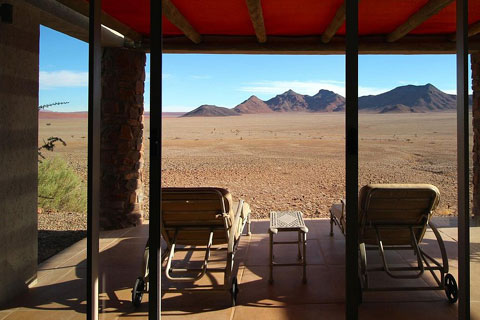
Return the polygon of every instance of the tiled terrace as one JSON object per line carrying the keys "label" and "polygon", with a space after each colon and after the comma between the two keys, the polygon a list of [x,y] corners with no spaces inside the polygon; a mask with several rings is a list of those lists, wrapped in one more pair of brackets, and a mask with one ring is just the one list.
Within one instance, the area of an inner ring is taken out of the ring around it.
{"label": "tiled terrace", "polygon": [[[301,267],[285,267],[274,269],[274,285],[268,284],[268,221],[261,220],[252,222],[252,237],[243,237],[236,257],[240,287],[237,307],[229,307],[229,294],[222,293],[164,294],[162,302],[162,319],[344,319],[345,284],[344,275],[344,239],[338,230],[333,238],[329,236],[329,222],[325,219],[306,220],[308,228],[307,269],[308,284],[302,284]],[[0,319],[73,319],[85,319],[85,277],[86,273],[85,252],[86,241],[82,240],[41,265],[38,275],[38,283],[24,296],[18,299],[0,313]],[[147,319],[148,293],[145,297],[140,309],[135,309],[130,302],[132,285],[139,272],[144,247],[148,231],[148,224],[140,227],[102,233],[101,242],[100,304],[102,309],[101,319]],[[429,319],[456,319],[457,305],[448,304],[443,291],[366,293],[360,309],[360,319]],[[457,278],[457,228],[449,226],[448,220],[437,220],[449,254],[451,273]],[[476,253],[472,259],[472,310],[478,306],[476,299],[480,294],[477,284],[480,280],[480,261]],[[278,245],[274,254],[280,260],[296,259],[295,245],[282,247]],[[424,241],[426,251],[439,258],[439,252],[434,240],[433,233],[428,231]],[[391,252],[389,259],[393,262],[415,261],[414,257],[404,252]],[[223,282],[222,274],[203,277],[202,283]],[[480,243],[480,231],[472,230],[472,243]],[[377,283],[393,283],[388,277],[379,276],[374,279]],[[296,233],[282,233],[279,237],[295,237]],[[372,252],[369,262],[379,261]],[[212,261],[219,257],[220,251],[212,254]],[[473,249],[478,252],[478,244],[473,244]],[[432,281],[427,277],[419,282]],[[472,318],[480,315],[474,312]],[[404,285],[413,284],[403,281]]]}

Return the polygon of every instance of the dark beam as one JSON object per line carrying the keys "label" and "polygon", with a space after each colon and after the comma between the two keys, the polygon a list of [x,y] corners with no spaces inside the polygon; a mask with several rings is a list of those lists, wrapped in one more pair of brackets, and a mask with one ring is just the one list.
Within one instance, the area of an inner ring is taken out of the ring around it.
{"label": "dark beam", "polygon": [[[476,35],[480,33],[480,21],[477,21],[469,26],[468,29],[468,37],[471,37]],[[453,33],[449,39],[449,40],[454,41],[456,41],[456,33]]]}
{"label": "dark beam", "polygon": [[421,9],[410,16],[406,22],[398,27],[391,33],[387,37],[387,42],[394,42],[402,38],[420,25],[431,17],[439,12],[444,8],[453,2],[455,0],[431,0],[421,8]]}
{"label": "dark beam", "polygon": [[328,26],[322,35],[321,40],[324,43],[328,43],[336,33],[340,27],[341,27],[345,20],[345,2],[343,2],[341,6],[338,8],[336,13],[333,19]]}
{"label": "dark beam", "polygon": [[[101,13],[101,23],[105,26],[118,32],[125,36],[125,37],[137,42],[142,40],[143,36],[131,28],[103,11]],[[83,0],[55,0],[66,6],[78,12],[87,17],[89,17],[89,3]]]}
{"label": "dark beam", "polygon": [[[23,0],[27,3],[37,9],[40,24],[83,41],[88,42],[89,36],[89,19],[84,15],[54,0]],[[102,28],[101,42],[103,47],[123,47],[125,43],[124,38],[105,28]]]}
{"label": "dark beam", "polygon": [[472,24],[471,24],[468,29],[468,37],[471,37],[480,33],[480,21],[477,22]]}
{"label": "dark beam", "polygon": [[170,0],[162,0],[162,5],[163,15],[173,24],[184,33],[186,37],[196,44],[200,43],[202,41],[202,37],[188,21],[177,8]]}
{"label": "dark beam", "polygon": [[257,39],[259,43],[265,43],[267,40],[266,32],[264,23],[263,14],[261,3],[261,0],[245,0],[249,11],[250,18],[256,34]]}
{"label": "dark beam", "polygon": [[[335,37],[327,44],[323,44],[319,37],[291,37],[269,36],[268,43],[260,44],[254,36],[204,36],[202,43],[196,45],[186,38],[182,36],[178,37],[171,37],[162,39],[164,44],[163,49],[165,53],[208,53],[245,54],[345,54],[345,37]],[[359,54],[454,54],[456,51],[455,43],[448,41],[447,36],[421,36],[414,35],[407,36],[393,43],[386,43],[383,36],[363,37],[359,37]],[[480,50],[480,40],[470,40],[469,47],[470,52],[476,52]],[[149,50],[147,39],[144,49]]]}

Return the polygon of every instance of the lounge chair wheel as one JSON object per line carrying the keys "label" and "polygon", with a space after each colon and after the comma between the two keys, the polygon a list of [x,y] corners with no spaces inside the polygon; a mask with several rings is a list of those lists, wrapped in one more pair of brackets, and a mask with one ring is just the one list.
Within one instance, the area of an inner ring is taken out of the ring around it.
{"label": "lounge chair wheel", "polygon": [[450,303],[455,303],[458,299],[458,289],[456,281],[452,274],[446,274],[445,279],[445,291],[447,298]]}
{"label": "lounge chair wheel", "polygon": [[235,306],[239,290],[238,288],[238,284],[237,277],[233,277],[231,291],[232,306]]}
{"label": "lounge chair wheel", "polygon": [[135,307],[139,307],[141,303],[144,291],[145,291],[145,283],[142,277],[138,277],[135,281],[134,288],[133,286],[132,293],[132,302]]}

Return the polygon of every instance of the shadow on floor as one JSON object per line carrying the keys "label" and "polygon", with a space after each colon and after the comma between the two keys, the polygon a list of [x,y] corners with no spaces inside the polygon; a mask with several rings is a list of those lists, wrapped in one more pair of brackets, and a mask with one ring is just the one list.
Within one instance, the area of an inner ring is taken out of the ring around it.
{"label": "shadow on floor", "polygon": [[[243,237],[235,258],[240,285],[237,308],[230,308],[230,292],[181,294],[167,293],[162,295],[162,318],[188,319],[191,314],[191,318],[234,319],[264,318],[285,319],[343,319],[345,295],[345,267],[344,262],[345,244],[343,236],[337,230],[334,237],[328,236],[329,224],[328,220],[306,220],[307,225],[310,229],[307,247],[307,284],[302,283],[301,267],[274,268],[274,285],[268,284],[268,221],[254,221],[252,237]],[[144,248],[148,234],[148,225],[143,225],[129,230],[115,231],[103,233],[100,243],[101,251],[99,258],[99,305],[105,319],[127,318],[146,319],[148,312],[148,293],[138,310],[131,305],[131,290],[136,277],[140,275]],[[38,284],[21,297],[10,304],[8,309],[26,313],[24,319],[39,319],[40,312],[51,312],[55,319],[84,319],[86,310],[86,272],[85,247],[87,241],[83,240],[41,265]],[[399,292],[393,293],[367,293],[360,309],[362,319],[380,318],[388,313],[390,319],[425,319],[425,311],[434,319],[455,319],[456,305],[449,305],[440,293],[422,292]],[[428,233],[423,246],[436,258],[441,257],[436,242]],[[456,242],[449,238],[444,238],[452,265],[457,261]],[[275,251],[276,258],[281,260],[296,259],[295,248]],[[203,281],[215,284],[223,284],[223,274],[207,274]],[[405,254],[396,253],[388,257],[394,260],[409,261],[413,258]],[[185,263],[192,255],[178,257],[177,264]],[[172,285],[162,276],[162,286]],[[223,260],[215,252],[211,260]],[[280,236],[288,239],[288,234]]]}
{"label": "shadow on floor", "polygon": [[39,264],[63,250],[69,247],[75,243],[81,240],[87,236],[86,230],[66,231],[39,230],[38,230],[38,262]]}

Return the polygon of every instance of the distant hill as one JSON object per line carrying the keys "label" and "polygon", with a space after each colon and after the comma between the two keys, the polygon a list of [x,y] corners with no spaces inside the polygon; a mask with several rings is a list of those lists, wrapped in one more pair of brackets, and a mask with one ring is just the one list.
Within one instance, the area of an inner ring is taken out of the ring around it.
{"label": "distant hill", "polygon": [[265,103],[265,102],[254,95],[251,96],[251,97],[235,107],[234,110],[238,112],[238,113],[247,114],[266,113],[270,113],[274,111]]}
{"label": "distant hill", "polygon": [[[232,109],[209,105],[204,105],[184,115],[185,117],[198,116],[226,116],[246,114],[254,114],[278,112],[335,112],[344,111],[346,106],[346,102],[344,97],[331,91],[322,89],[314,96],[298,94],[291,89],[266,101],[264,101],[253,95]],[[360,112],[381,113],[413,113],[434,112],[456,110],[456,95],[448,94],[440,90],[431,84],[418,86],[412,85],[401,86],[384,93],[377,95],[372,95],[360,97],[358,101]],[[469,98],[470,106],[472,102],[472,95]]]}
{"label": "distant hill", "polygon": [[345,110],[345,98],[331,91],[322,89],[315,95],[311,97],[306,95],[306,100],[309,106],[309,111],[324,112],[336,112]]}
{"label": "distant hill", "polygon": [[[184,112],[162,112],[162,118],[175,118],[183,116],[186,113]],[[144,117],[146,118],[150,118],[150,113],[149,111],[145,111],[144,113]]]}
{"label": "distant hill", "polygon": [[383,114],[386,113],[415,113],[419,112],[415,110],[415,108],[410,107],[400,104],[396,104],[398,105],[391,106],[387,106],[382,109],[379,113]]}
{"label": "distant hill", "polygon": [[88,118],[88,112],[86,111],[72,112],[58,112],[47,110],[40,110],[39,113],[39,119],[84,119]]}
{"label": "distant hill", "polygon": [[255,96],[252,96],[247,100],[238,105],[234,108],[237,112],[250,114],[255,113],[288,112],[320,112],[343,111],[345,107],[345,98],[329,90],[321,90],[313,96],[299,94],[291,90],[289,90],[284,93],[276,96],[266,101],[264,101]]}
{"label": "distant hill", "polygon": [[331,91],[325,90],[320,90],[317,94],[313,96],[299,94],[291,90],[282,93],[266,101],[264,101],[253,95],[248,99],[244,101],[232,109],[225,108],[211,105],[203,105],[192,111],[184,115],[184,117],[207,116],[228,116],[246,114],[253,114],[279,112],[322,112],[343,111],[345,107],[345,99],[341,96]]}
{"label": "distant hill", "polygon": [[297,93],[292,90],[289,90],[284,93],[276,96],[265,102],[272,111],[277,112],[302,112],[308,111],[309,107],[308,103],[306,100],[306,96]]}
{"label": "distant hill", "polygon": [[401,112],[427,112],[452,110],[456,110],[456,96],[444,93],[431,84],[427,84],[422,86],[409,85],[398,87],[382,94],[365,96],[359,98],[358,103],[360,111],[368,111],[378,113]]}
{"label": "distant hill", "polygon": [[209,117],[232,116],[237,116],[241,114],[239,113],[233,109],[230,109],[213,105],[203,105],[183,115],[182,117]]}

